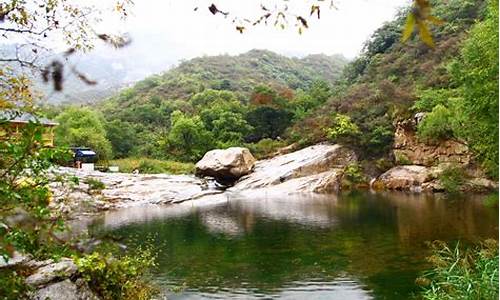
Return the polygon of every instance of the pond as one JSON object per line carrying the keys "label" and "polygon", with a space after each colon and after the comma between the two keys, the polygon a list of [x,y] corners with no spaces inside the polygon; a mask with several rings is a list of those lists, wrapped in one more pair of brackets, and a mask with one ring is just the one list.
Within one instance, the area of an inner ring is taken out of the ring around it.
{"label": "pond", "polygon": [[425,242],[435,240],[472,242],[487,238],[498,238],[498,208],[484,207],[481,196],[472,196],[462,199],[451,199],[441,196],[394,193],[353,192],[339,195],[305,195],[274,197],[261,195],[252,199],[229,196],[214,203],[191,202],[167,207],[138,207],[107,213],[91,227],[94,232],[110,232],[122,238],[130,249],[151,243],[158,255],[158,266],[152,275],[169,299],[349,299],[407,299],[420,290],[414,281],[427,266],[425,258],[430,253]]}

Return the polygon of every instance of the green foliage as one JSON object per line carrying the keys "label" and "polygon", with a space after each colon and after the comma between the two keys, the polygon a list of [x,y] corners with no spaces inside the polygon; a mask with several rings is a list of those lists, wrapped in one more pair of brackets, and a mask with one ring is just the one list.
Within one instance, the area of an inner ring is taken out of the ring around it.
{"label": "green foliage", "polygon": [[199,116],[189,117],[179,111],[172,112],[172,120],[171,129],[167,137],[167,142],[166,146],[169,153],[174,159],[182,161],[195,161],[200,159],[206,152],[212,148],[213,138],[210,132],[205,127]]}
{"label": "green foliage", "polygon": [[452,114],[449,109],[440,104],[439,104],[433,108],[432,112],[428,113],[420,123],[419,122],[417,133],[419,138],[428,143],[434,143],[453,137]]}
{"label": "green foliage", "polygon": [[255,158],[260,159],[266,158],[270,156],[276,152],[277,150],[286,146],[286,142],[284,141],[280,141],[267,138],[265,138],[256,143],[252,144],[245,144],[245,145],[250,151]]}
{"label": "green foliage", "polygon": [[342,179],[347,179],[348,182],[352,184],[359,184],[366,183],[366,178],[363,173],[363,171],[359,164],[355,163],[352,163],[345,167],[344,172],[344,178]]}
{"label": "green foliage", "polygon": [[155,265],[155,259],[150,250],[143,250],[132,256],[127,255],[119,257],[116,257],[109,253],[104,255],[97,253],[93,253],[76,259],[76,263],[83,279],[87,282],[93,291],[104,300],[133,299],[141,300],[150,299],[157,291],[149,284],[143,280],[141,280],[149,269]]}
{"label": "green foliage", "polygon": [[[7,257],[11,256],[14,249],[42,257],[48,256],[55,251],[64,251],[65,247],[57,242],[53,233],[62,229],[61,217],[57,215],[51,215],[48,206],[51,196],[51,192],[48,186],[48,170],[52,165],[52,161],[59,160],[66,160],[69,156],[69,152],[57,149],[43,148],[43,135],[44,127],[37,123],[30,123],[20,129],[19,133],[3,137],[0,141],[0,192],[1,217],[0,240],[0,255]],[[18,214],[26,216],[26,223],[21,225],[7,222],[4,218]],[[0,132],[9,132],[10,124],[5,120],[0,120]],[[60,181],[64,178],[55,178]],[[43,240],[40,236],[46,236]]]}
{"label": "green foliage", "polygon": [[21,299],[31,290],[29,286],[25,284],[23,276],[27,271],[20,269],[4,268],[6,267],[0,269],[0,294],[3,300],[16,300]]}
{"label": "green foliage", "polygon": [[427,259],[432,265],[433,269],[417,280],[417,283],[423,286],[422,298],[430,300],[463,299],[498,299],[499,295],[499,275],[498,266],[499,262],[498,249],[498,242],[495,240],[486,240],[480,245],[472,248],[464,249],[457,244],[454,248],[442,242],[435,242],[430,245],[434,254]]}
{"label": "green foliage", "polygon": [[455,194],[459,192],[461,187],[465,182],[467,176],[465,172],[461,167],[457,166],[450,166],[443,170],[443,172],[438,175],[438,179],[440,183],[444,189],[447,193]]}
{"label": "green foliage", "polygon": [[146,158],[123,158],[125,159],[114,160],[110,161],[109,164],[118,166],[121,172],[130,173],[137,169],[140,173],[151,174],[158,174],[162,173],[169,174],[189,174],[194,173],[194,165],[191,163],[185,163],[173,161],[168,161]]}
{"label": "green foliage", "polygon": [[90,191],[88,192],[99,192],[106,188],[105,184],[101,181],[97,179],[89,177],[87,178],[84,179],[86,180],[82,181],[89,186],[88,190]]}
{"label": "green foliage", "polygon": [[291,122],[291,113],[286,110],[267,106],[259,106],[249,111],[246,117],[248,124],[254,128],[248,139],[250,141],[254,142],[266,138],[275,139],[281,135]]}
{"label": "green foliage", "polygon": [[426,89],[418,92],[418,100],[414,104],[411,109],[416,112],[430,112],[438,105],[447,106],[452,98],[457,96],[456,90],[444,89]]}
{"label": "green foliage", "polygon": [[113,120],[113,121],[105,123],[104,127],[106,131],[106,137],[110,142],[112,147],[113,153],[115,158],[121,158],[130,155],[134,147],[134,146],[138,144],[140,139],[137,136],[133,126],[128,122],[123,121],[119,120]]}
{"label": "green foliage", "polygon": [[397,164],[404,165],[409,165],[413,164],[411,160],[409,160],[409,159],[404,153],[400,152],[395,152],[395,161]]}
{"label": "green foliage", "polygon": [[112,149],[111,144],[107,138],[103,123],[104,123],[103,118],[100,114],[88,108],[69,107],[56,118],[60,125],[56,127],[56,144],[64,146],[84,146],[92,148],[97,154],[99,160],[107,160],[111,158],[112,154]]}
{"label": "green foliage", "polygon": [[326,129],[327,134],[328,138],[334,142],[339,143],[349,143],[353,140],[357,138],[360,133],[358,126],[352,122],[350,116],[339,114],[333,115],[333,126]]}
{"label": "green foliage", "polygon": [[453,81],[457,84],[462,98],[458,105],[458,122],[460,126],[456,127],[457,134],[467,140],[470,146],[476,153],[479,159],[487,169],[492,177],[498,178],[499,153],[498,104],[498,85],[499,61],[498,54],[499,50],[498,15],[498,1],[489,1],[486,19],[474,26],[460,54],[460,58],[453,63],[451,70]]}

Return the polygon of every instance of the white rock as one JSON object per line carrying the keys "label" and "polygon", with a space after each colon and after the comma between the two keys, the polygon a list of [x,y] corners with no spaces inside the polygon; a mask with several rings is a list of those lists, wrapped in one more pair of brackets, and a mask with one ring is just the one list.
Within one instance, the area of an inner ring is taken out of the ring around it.
{"label": "white rock", "polygon": [[237,147],[232,147],[230,148],[221,150],[221,149],[212,150],[206,153],[200,161],[196,165],[196,173],[197,175],[213,177],[222,181],[233,181],[244,175],[249,174],[252,170],[256,161],[256,160],[247,148]]}
{"label": "white rock", "polygon": [[77,267],[71,259],[66,258],[62,258],[59,262],[49,264],[45,266],[41,267],[33,274],[26,278],[25,282],[30,285],[37,286],[44,285],[52,281],[57,278],[67,278],[76,273]]}

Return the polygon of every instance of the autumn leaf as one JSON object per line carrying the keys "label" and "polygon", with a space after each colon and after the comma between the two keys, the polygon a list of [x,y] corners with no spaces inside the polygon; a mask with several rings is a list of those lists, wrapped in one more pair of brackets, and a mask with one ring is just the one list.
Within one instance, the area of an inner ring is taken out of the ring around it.
{"label": "autumn leaf", "polygon": [[318,19],[320,19],[320,7],[317,5],[312,5],[311,8],[310,16],[312,16],[316,11]]}
{"label": "autumn leaf", "polygon": [[409,39],[411,35],[414,30],[414,28],[416,21],[415,15],[412,13],[410,13],[407,18],[402,37],[402,41],[405,42]]}
{"label": "autumn leaf", "polygon": [[421,21],[417,23],[419,30],[419,34],[422,41],[430,47],[434,48],[435,45],[431,34],[427,26],[424,22]]}
{"label": "autumn leaf", "polygon": [[241,26],[236,26],[236,30],[240,32],[240,34],[243,34],[243,32],[245,29],[245,27]]}
{"label": "autumn leaf", "polygon": [[218,13],[220,13],[226,16],[230,13],[226,12],[224,12],[218,9],[215,5],[216,4],[211,4],[208,9],[209,9],[210,12],[214,15]]}
{"label": "autumn leaf", "polygon": [[301,16],[297,16],[297,20],[301,22],[299,23],[301,23],[303,27],[308,28],[308,24],[306,20],[302,17]]}

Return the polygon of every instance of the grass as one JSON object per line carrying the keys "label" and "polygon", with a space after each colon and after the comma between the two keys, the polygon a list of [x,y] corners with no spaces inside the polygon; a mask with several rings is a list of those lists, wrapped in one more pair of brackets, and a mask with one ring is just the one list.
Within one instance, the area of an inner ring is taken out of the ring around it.
{"label": "grass", "polygon": [[185,163],[173,161],[169,161],[146,158],[127,158],[123,159],[113,160],[109,161],[109,166],[119,166],[120,172],[129,173],[133,172],[136,168],[140,173],[147,174],[157,174],[161,173],[170,174],[190,174],[194,173],[194,164],[190,163]]}
{"label": "grass", "polygon": [[457,243],[456,247],[451,247],[445,243],[441,242],[435,242],[431,244],[434,254],[427,259],[432,264],[433,268],[418,279],[416,283],[424,287],[420,298],[430,300],[465,299],[498,299],[499,295],[499,270],[498,241],[494,240],[487,240],[477,246],[469,248],[460,247]]}

